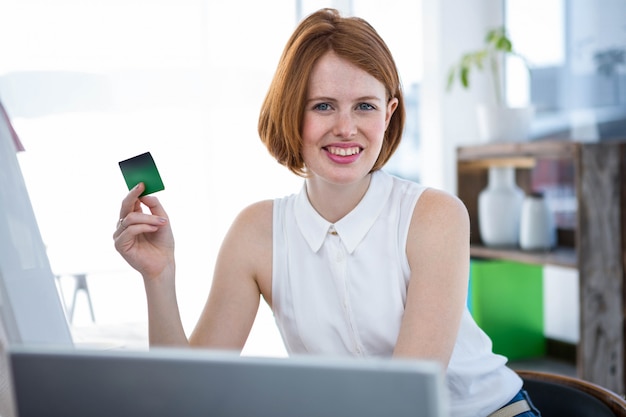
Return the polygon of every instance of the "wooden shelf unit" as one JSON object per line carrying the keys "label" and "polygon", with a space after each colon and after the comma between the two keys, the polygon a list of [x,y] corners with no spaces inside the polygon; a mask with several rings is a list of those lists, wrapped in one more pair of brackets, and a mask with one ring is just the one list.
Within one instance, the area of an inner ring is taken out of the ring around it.
{"label": "wooden shelf unit", "polygon": [[[471,221],[471,255],[476,258],[512,260],[525,263],[561,266],[578,269],[580,295],[580,338],[576,351],[577,372],[581,378],[599,384],[620,394],[625,392],[625,299],[626,185],[626,141],[616,141],[589,143],[561,140],[544,140],[519,143],[496,143],[457,147],[457,194],[467,207]],[[478,220],[478,194],[487,186],[488,168],[492,166],[514,166],[516,170],[516,183],[526,192],[536,191],[537,170],[547,165],[560,164],[571,168],[571,178],[566,179],[575,192],[576,204],[574,225],[558,229],[557,247],[551,251],[541,252],[522,251],[518,247],[496,248],[484,246],[480,238]]]}

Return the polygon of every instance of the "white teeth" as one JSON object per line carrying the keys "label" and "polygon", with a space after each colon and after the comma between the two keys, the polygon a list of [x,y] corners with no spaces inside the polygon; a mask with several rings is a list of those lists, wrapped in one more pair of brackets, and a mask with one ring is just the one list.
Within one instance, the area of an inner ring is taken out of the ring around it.
{"label": "white teeth", "polygon": [[327,147],[328,151],[332,154],[342,156],[349,156],[354,155],[360,153],[360,148],[358,147],[347,148],[333,147]]}

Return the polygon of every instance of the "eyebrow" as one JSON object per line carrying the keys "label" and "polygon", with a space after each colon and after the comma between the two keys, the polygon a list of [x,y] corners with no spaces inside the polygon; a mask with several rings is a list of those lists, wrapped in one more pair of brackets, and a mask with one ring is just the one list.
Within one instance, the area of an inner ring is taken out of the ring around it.
{"label": "eyebrow", "polygon": [[[312,97],[307,99],[306,102],[316,101],[320,101],[337,102],[338,100],[334,98],[330,97],[322,96],[315,96],[317,97]],[[357,102],[368,101],[385,101],[376,96],[363,96],[355,99],[353,101]]]}

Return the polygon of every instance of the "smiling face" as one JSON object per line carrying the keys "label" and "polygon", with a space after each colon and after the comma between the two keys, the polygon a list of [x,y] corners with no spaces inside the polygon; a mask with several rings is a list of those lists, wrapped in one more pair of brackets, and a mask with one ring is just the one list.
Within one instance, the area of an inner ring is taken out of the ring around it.
{"label": "smiling face", "polygon": [[385,86],[370,74],[341,58],[332,52],[328,52],[319,59],[313,68],[309,81],[302,128],[302,155],[307,169],[309,181],[321,180],[334,184],[352,184],[366,178],[378,158],[383,142],[385,130],[398,103],[396,97],[388,100]]}

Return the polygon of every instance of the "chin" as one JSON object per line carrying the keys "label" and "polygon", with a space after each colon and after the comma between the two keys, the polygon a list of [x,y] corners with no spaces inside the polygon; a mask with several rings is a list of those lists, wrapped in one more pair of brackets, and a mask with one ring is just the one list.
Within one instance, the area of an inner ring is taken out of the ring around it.
{"label": "chin", "polygon": [[312,175],[325,182],[337,185],[349,185],[357,183],[363,180],[369,176],[371,169],[357,169],[359,170],[348,169],[344,170],[343,169],[339,170],[334,170],[331,172],[327,172],[321,175],[317,174]]}

